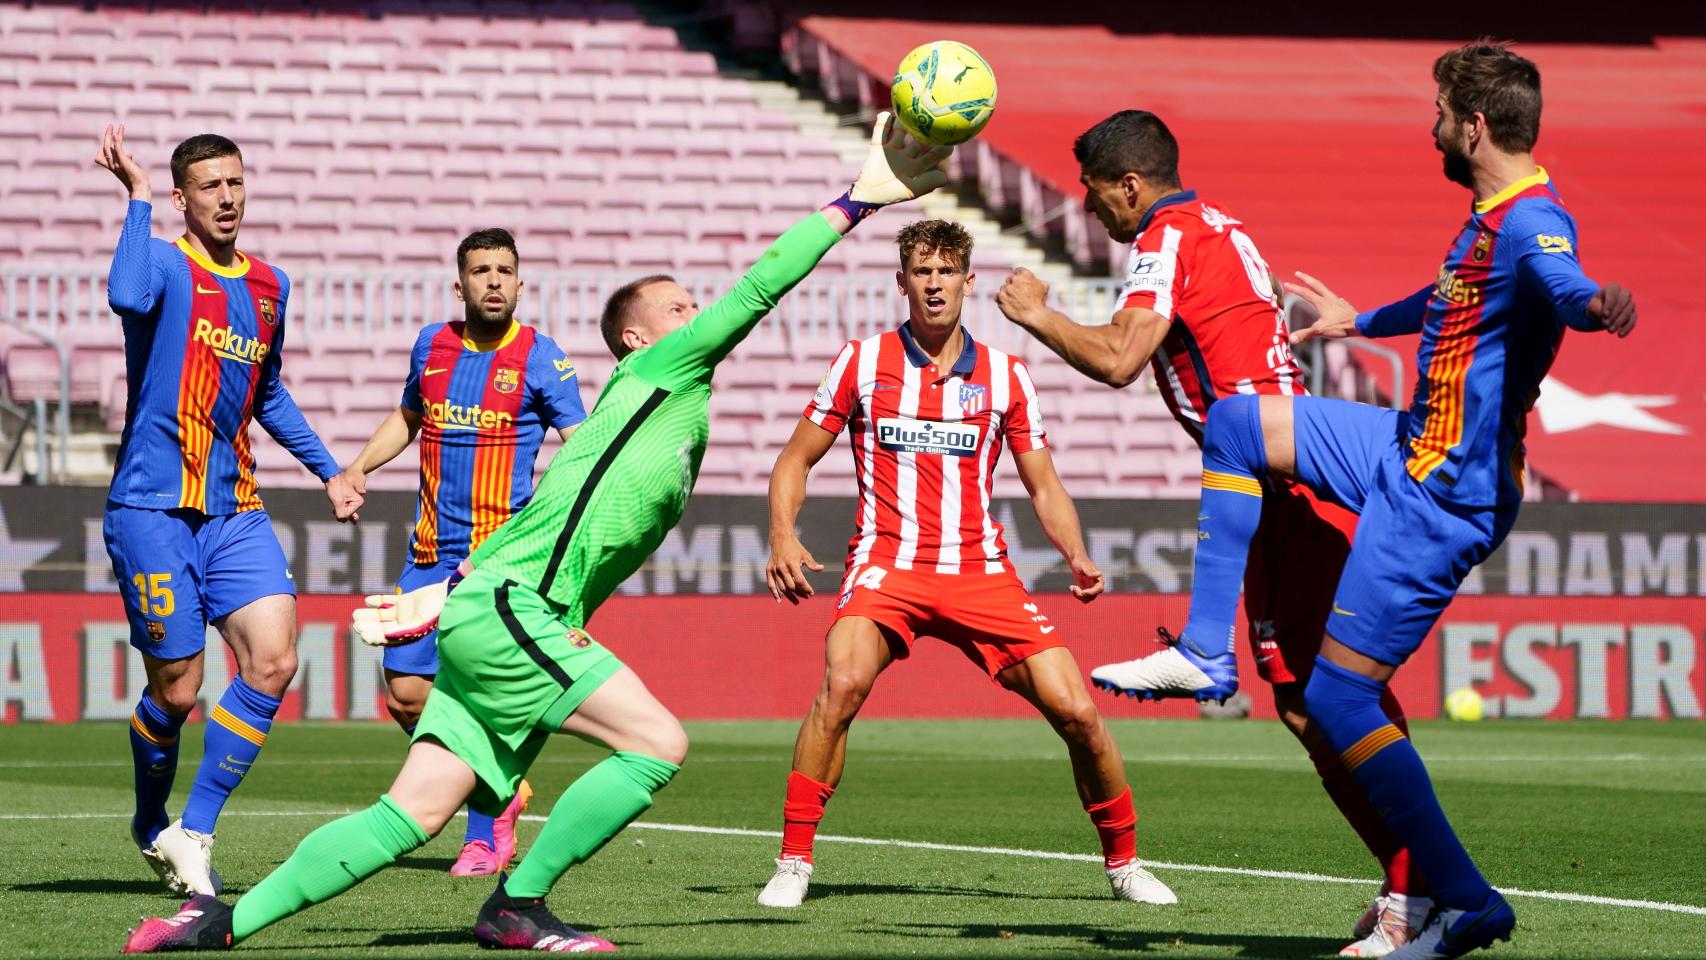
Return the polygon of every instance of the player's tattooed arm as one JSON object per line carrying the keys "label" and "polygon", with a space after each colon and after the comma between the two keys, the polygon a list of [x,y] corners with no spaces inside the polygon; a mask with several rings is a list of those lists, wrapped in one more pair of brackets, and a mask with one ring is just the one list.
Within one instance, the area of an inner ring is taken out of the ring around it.
{"label": "player's tattooed arm", "polygon": [[821,572],[825,567],[815,559],[799,539],[796,530],[796,521],[804,499],[806,479],[811,469],[833,445],[836,434],[802,417],[794,433],[778,458],[772,472],[769,489],[771,551],[766,566],[766,582],[775,602],[779,603],[785,598],[796,606],[801,599],[813,596],[814,591],[806,576],[806,571]]}
{"label": "player's tattooed arm", "polygon": [[1119,309],[1107,325],[1086,326],[1047,306],[1048,284],[1024,268],[1016,268],[995,296],[998,308],[1009,320],[1025,329],[1056,354],[1090,378],[1113,387],[1124,387],[1137,379],[1166,335],[1170,321],[1151,310],[1139,307]]}
{"label": "player's tattooed arm", "polygon": [[1071,594],[1085,604],[1099,596],[1105,589],[1105,578],[1089,557],[1083,541],[1080,521],[1073,501],[1061,482],[1052,461],[1052,457],[1046,446],[1014,453],[1014,462],[1033,503],[1033,507],[1045,534],[1067,562],[1073,578]]}

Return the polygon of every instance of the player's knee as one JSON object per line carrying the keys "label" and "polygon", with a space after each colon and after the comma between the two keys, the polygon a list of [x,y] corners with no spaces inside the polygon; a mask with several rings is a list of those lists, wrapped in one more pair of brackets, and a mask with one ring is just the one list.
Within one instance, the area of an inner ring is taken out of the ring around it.
{"label": "player's knee", "polygon": [[187,682],[178,682],[153,686],[150,691],[152,698],[161,708],[174,717],[185,717],[196,708],[199,697],[199,690],[195,684]]}
{"label": "player's knee", "polygon": [[859,709],[871,688],[873,678],[856,669],[832,667],[826,674],[820,706],[833,719],[850,719]]}
{"label": "player's knee", "polygon": [[686,760],[689,746],[688,735],[678,720],[671,715],[667,715],[652,722],[642,734],[643,742],[637,751],[662,761],[679,766]]}
{"label": "player's knee", "polygon": [[1088,697],[1077,697],[1053,709],[1051,720],[1063,739],[1069,742],[1095,747],[1106,735],[1105,726],[1095,705]]}
{"label": "player's knee", "polygon": [[1258,396],[1249,394],[1233,394],[1219,399],[1210,407],[1204,430],[1203,449],[1205,467],[1236,470],[1252,474],[1264,471],[1266,466]]}
{"label": "player's knee", "polygon": [[1309,721],[1305,697],[1305,685],[1300,683],[1287,683],[1273,686],[1274,705],[1279,719],[1293,734],[1301,740],[1305,739]]}
{"label": "player's knee", "polygon": [[414,700],[398,695],[395,690],[387,693],[387,710],[395,722],[405,731],[411,731],[418,723],[424,707],[424,700]]}
{"label": "player's knee", "polygon": [[242,674],[245,682],[258,691],[269,696],[281,697],[295,675],[298,664],[296,652],[291,646],[274,652],[254,656]]}

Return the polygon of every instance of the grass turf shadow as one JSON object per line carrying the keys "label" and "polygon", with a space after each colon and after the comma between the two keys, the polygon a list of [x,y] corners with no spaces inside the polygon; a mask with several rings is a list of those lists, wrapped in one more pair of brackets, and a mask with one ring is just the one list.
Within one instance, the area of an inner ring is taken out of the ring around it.
{"label": "grass turf shadow", "polygon": [[903,923],[884,925],[877,931],[894,935],[931,939],[945,938],[998,941],[1031,938],[1054,940],[1046,948],[1056,957],[1072,947],[1066,941],[1074,941],[1086,951],[1132,952],[1161,951],[1193,947],[1238,947],[1238,958],[1272,958],[1278,960],[1332,956],[1344,945],[1344,939],[1304,936],[1215,934],[1196,932],[1103,927],[1074,924],[1004,924]]}

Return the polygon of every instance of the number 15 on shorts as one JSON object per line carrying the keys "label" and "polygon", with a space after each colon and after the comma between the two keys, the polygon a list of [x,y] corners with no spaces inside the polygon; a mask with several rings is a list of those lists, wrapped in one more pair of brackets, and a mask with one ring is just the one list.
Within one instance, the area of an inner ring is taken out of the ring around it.
{"label": "number 15 on shorts", "polygon": [[175,608],[175,599],[170,585],[171,575],[167,573],[144,574],[138,573],[131,580],[136,589],[138,609],[142,614],[163,618],[171,616]]}

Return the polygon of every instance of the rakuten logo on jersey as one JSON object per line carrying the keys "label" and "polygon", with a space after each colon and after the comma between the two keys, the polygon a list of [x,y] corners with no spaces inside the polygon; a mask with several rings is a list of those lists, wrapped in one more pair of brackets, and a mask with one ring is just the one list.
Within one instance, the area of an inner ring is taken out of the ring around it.
{"label": "rakuten logo on jersey", "polygon": [[507,412],[488,409],[479,405],[467,406],[446,402],[436,402],[428,401],[425,405],[426,419],[444,429],[489,429],[513,425],[513,417]]}
{"label": "rakuten logo on jersey", "polygon": [[877,441],[884,449],[898,452],[921,453],[967,457],[976,455],[979,439],[979,429],[971,424],[891,418],[880,418],[877,423]]}
{"label": "rakuten logo on jersey", "polygon": [[217,327],[207,318],[197,318],[192,339],[209,347],[219,357],[253,365],[262,363],[270,351],[270,344],[255,337],[246,337],[225,327]]}

